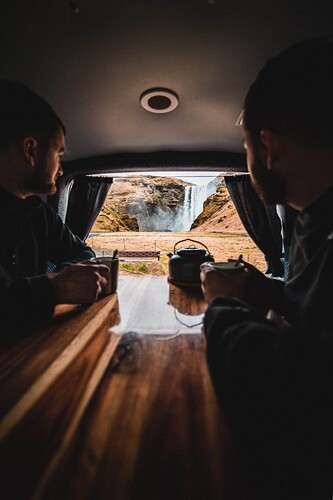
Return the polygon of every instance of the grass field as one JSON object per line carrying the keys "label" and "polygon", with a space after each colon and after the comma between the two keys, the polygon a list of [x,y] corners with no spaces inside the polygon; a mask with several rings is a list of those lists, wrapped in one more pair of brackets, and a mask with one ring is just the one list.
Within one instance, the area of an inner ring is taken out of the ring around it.
{"label": "grass field", "polygon": [[232,258],[237,258],[241,253],[245,261],[254,265],[261,271],[265,271],[265,263],[263,254],[256,246],[246,233],[201,233],[197,232],[194,234],[190,232],[184,233],[160,232],[116,232],[112,233],[92,233],[86,242],[99,254],[106,253],[111,250],[138,250],[142,251],[155,250],[160,251],[160,261],[146,261],[137,262],[129,261],[120,263],[120,270],[125,273],[131,272],[141,274],[168,274],[168,253],[174,253],[174,247],[177,242],[190,238],[199,242],[194,244],[190,241],[185,241],[176,245],[176,249],[187,247],[191,245],[198,247],[205,245],[216,261],[222,261]]}

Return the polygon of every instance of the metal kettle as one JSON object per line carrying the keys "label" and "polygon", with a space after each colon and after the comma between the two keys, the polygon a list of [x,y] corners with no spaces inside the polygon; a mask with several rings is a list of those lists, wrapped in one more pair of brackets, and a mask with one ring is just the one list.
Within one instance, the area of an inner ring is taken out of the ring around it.
{"label": "metal kettle", "polygon": [[[168,281],[178,286],[189,287],[193,287],[200,286],[200,265],[205,262],[213,262],[214,258],[205,245],[197,241],[190,239],[185,239],[177,242],[174,246],[174,252],[168,254],[169,259],[169,274]],[[190,241],[196,244],[202,245],[205,248],[195,247],[193,244],[187,247],[176,250],[177,245],[186,241]]]}

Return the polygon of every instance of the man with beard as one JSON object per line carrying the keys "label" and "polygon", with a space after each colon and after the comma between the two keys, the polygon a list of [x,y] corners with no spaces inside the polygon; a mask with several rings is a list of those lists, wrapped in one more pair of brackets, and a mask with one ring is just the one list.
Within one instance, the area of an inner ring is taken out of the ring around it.
{"label": "man with beard", "polygon": [[[43,99],[21,83],[2,79],[0,83],[0,205],[1,209],[0,230],[0,312],[3,330],[6,326],[15,327],[40,322],[52,316],[56,303],[90,303],[96,300],[107,281],[108,268],[88,261],[96,255],[88,246],[71,232],[49,205],[43,202],[36,194],[53,194],[56,190],[56,179],[63,174],[60,161],[65,149],[65,128],[53,110]],[[47,272],[48,261],[58,267],[55,273]]]}
{"label": "man with beard", "polygon": [[327,39],[313,39],[293,46],[267,62],[250,88],[245,100],[242,122],[248,168],[252,184],[265,204],[287,204],[298,211],[290,252],[289,276],[287,283],[267,278],[252,266],[245,264],[245,270],[237,276],[226,276],[206,265],[202,265],[202,290],[209,305],[203,327],[207,338],[207,355],[214,385],[237,442],[246,454],[247,466],[256,487],[254,497],[274,499],[329,499],[332,491],[333,381],[332,371],[333,357],[333,265],[333,134],[332,124],[333,102],[333,43]]}

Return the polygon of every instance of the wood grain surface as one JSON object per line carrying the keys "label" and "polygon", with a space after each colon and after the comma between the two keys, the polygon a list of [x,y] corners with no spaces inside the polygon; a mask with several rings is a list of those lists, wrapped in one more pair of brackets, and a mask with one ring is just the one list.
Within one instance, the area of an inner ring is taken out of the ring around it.
{"label": "wood grain surface", "polygon": [[[234,453],[230,434],[216,401],[205,360],[205,344],[201,329],[201,319],[206,306],[200,293],[185,292],[167,284],[165,277],[120,277],[118,293],[102,299],[88,308],[60,306],[50,324],[12,339],[3,338],[0,347],[0,498],[119,499],[225,499],[228,480],[226,471]],[[181,325],[169,311],[177,310],[188,326]],[[177,333],[168,335],[177,328]]]}
{"label": "wood grain surface", "polygon": [[204,360],[204,342],[200,335],[183,335],[165,341],[153,336],[136,337],[132,334],[124,336],[117,350],[127,349],[128,353],[121,362],[109,367],[83,421],[71,455],[54,484],[61,485],[58,489],[51,488],[47,494],[61,498],[68,495],[72,498],[159,499],[186,499],[223,498],[225,483],[225,463],[231,456],[231,439],[216,402]]}

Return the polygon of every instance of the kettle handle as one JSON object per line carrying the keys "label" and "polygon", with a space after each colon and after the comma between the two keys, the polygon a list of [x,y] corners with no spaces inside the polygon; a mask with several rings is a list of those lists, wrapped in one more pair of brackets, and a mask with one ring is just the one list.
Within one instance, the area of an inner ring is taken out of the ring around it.
{"label": "kettle handle", "polygon": [[181,240],[176,243],[175,242],[174,249],[174,255],[176,252],[176,246],[180,243],[187,241],[192,241],[190,242],[196,243],[203,246],[207,251],[210,255],[210,252],[206,245],[205,245],[202,243],[198,241],[188,238],[186,239]]}

